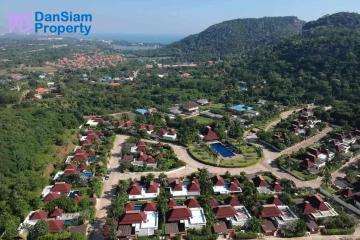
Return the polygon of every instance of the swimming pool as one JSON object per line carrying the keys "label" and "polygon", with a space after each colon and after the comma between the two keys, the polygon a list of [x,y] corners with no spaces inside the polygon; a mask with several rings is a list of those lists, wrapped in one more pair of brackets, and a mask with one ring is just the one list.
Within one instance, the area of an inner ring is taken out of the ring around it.
{"label": "swimming pool", "polygon": [[81,176],[87,178],[89,178],[93,177],[93,173],[91,172],[84,172],[80,173]]}
{"label": "swimming pool", "polygon": [[216,153],[221,155],[223,157],[231,157],[235,156],[235,155],[232,150],[231,147],[223,145],[224,144],[218,143],[212,143],[214,144],[210,144],[211,149],[216,152]]}

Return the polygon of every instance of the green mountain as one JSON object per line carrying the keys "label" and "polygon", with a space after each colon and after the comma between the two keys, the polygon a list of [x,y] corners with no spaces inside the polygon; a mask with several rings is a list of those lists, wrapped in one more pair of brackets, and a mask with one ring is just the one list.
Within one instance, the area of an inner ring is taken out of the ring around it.
{"label": "green mountain", "polygon": [[[360,20],[360,15],[353,13],[338,13],[323,17],[316,21],[310,22],[304,25],[302,33],[292,36],[269,48],[263,48],[244,58],[229,60],[227,70],[233,79],[239,79],[253,85],[262,85],[252,90],[252,96],[259,96],[289,104],[295,104],[299,102],[320,103],[335,106],[336,111],[332,114],[333,119],[336,119],[337,123],[342,125],[346,123],[350,125],[360,127]],[[262,84],[265,80],[267,84]]]}
{"label": "green mountain", "polygon": [[300,20],[296,17],[265,17],[257,19],[252,18],[246,19],[239,19],[227,21],[211,26],[199,34],[191,35],[179,41],[160,49],[158,53],[162,55],[168,55],[184,57],[215,57],[233,54],[241,54],[258,48],[277,43],[281,40],[290,36],[300,33],[305,22]]}

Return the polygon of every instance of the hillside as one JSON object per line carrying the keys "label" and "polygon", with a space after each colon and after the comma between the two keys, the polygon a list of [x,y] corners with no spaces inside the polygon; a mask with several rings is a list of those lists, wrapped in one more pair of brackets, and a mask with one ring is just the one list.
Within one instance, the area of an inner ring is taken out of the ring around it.
{"label": "hillside", "polygon": [[360,38],[360,15],[352,13],[337,13],[306,24],[301,34],[293,36],[270,48],[258,50],[255,54],[239,61],[230,61],[231,67],[231,76],[235,79],[245,80],[252,84],[266,81],[266,85],[256,89],[252,94],[283,102],[287,104],[295,104],[299,102],[316,102],[336,106],[336,110],[332,115],[340,125],[345,123],[360,127],[359,103],[360,99]]}
{"label": "hillside", "polygon": [[257,48],[277,43],[282,39],[300,33],[302,27],[305,22],[300,20],[296,17],[266,17],[257,19],[253,18],[245,19],[239,19],[227,21],[211,26],[199,34],[191,35],[179,41],[160,49],[158,53],[165,55],[197,57],[216,57],[231,54],[241,54]]}

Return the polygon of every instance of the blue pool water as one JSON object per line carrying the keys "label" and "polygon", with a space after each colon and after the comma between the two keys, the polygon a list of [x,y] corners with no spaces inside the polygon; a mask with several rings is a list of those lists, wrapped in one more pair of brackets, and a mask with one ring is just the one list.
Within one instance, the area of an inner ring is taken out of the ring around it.
{"label": "blue pool water", "polygon": [[88,178],[93,177],[93,173],[91,172],[83,172],[79,174],[82,176]]}
{"label": "blue pool water", "polygon": [[223,145],[224,144],[218,143],[212,143],[214,144],[210,144],[211,149],[222,156],[223,157],[231,157],[235,156],[235,155],[232,150],[231,147]]}
{"label": "blue pool water", "polygon": [[239,105],[235,105],[231,107],[231,109],[236,111],[239,112],[244,112],[248,110],[253,110],[253,107],[248,106],[243,104],[237,104]]}
{"label": "blue pool water", "polygon": [[142,210],[142,205],[135,205],[133,210]]}

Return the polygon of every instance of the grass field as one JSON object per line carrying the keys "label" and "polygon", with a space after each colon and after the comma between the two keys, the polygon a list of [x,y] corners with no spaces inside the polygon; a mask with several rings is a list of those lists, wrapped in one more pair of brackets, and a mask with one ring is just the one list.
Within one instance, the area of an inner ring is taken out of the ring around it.
{"label": "grass field", "polygon": [[215,121],[215,120],[201,116],[196,116],[191,119],[193,119],[197,121],[197,123],[201,124],[202,125],[210,125],[214,123]]}

